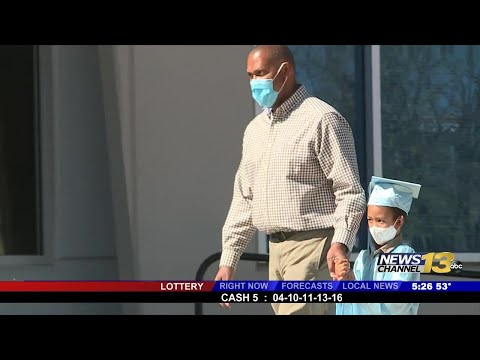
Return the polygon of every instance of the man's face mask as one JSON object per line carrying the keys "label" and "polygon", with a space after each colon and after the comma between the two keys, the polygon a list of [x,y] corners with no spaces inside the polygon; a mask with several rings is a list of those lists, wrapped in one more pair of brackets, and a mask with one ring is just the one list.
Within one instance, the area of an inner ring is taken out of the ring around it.
{"label": "man's face mask", "polygon": [[285,80],[282,86],[278,92],[274,90],[273,86],[273,82],[278,75],[280,71],[285,63],[284,61],[279,68],[275,76],[271,79],[254,79],[250,80],[250,84],[252,93],[252,96],[258,104],[262,107],[267,108],[271,108],[277,99],[279,94],[283,88],[288,78],[288,76]]}

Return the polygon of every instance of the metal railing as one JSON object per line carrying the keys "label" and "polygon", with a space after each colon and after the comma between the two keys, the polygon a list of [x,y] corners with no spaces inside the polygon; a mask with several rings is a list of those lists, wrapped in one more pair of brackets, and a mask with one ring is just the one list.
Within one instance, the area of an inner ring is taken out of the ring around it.
{"label": "metal railing", "polygon": [[[202,281],[204,278],[204,276],[210,265],[219,260],[221,256],[221,252],[218,252],[211,255],[204,260],[199,267],[196,274],[195,279],[197,281]],[[264,254],[248,253],[243,253],[240,258],[240,260],[249,261],[268,262],[269,256]],[[203,315],[203,303],[195,303],[195,315]]]}
{"label": "metal railing", "polygon": [[[221,252],[218,252],[211,255],[204,260],[199,267],[196,274],[195,279],[197,281],[203,281],[206,272],[211,265],[215,262],[219,260],[221,256]],[[462,278],[480,279],[480,271],[462,270],[461,272],[455,273],[451,272],[446,274],[430,273],[427,275],[455,277]],[[240,260],[249,261],[268,262],[270,256],[265,254],[247,253],[243,253],[240,258]],[[203,303],[195,303],[194,314],[197,315],[203,315]],[[350,264],[353,265],[353,260]]]}

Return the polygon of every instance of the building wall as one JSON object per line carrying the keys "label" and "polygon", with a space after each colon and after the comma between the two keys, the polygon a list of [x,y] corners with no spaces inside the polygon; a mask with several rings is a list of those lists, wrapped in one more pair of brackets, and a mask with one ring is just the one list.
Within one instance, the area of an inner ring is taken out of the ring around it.
{"label": "building wall", "polygon": [[[0,262],[0,278],[6,280],[113,280],[118,278],[116,253],[113,230],[113,219],[106,137],[97,46],[54,46],[42,48],[41,58],[42,134],[42,171],[44,234],[45,256],[1,257]],[[122,311],[120,304],[83,303],[77,304],[0,304],[0,313],[11,314],[116,314]]]}
{"label": "building wall", "polygon": [[[123,151],[123,163],[116,167],[114,179],[124,170],[134,257],[132,261],[134,278],[140,280],[193,280],[202,261],[209,256],[221,250],[221,231],[230,203],[235,172],[240,160],[243,131],[255,112],[245,71],[246,59],[250,46],[120,46],[101,48],[104,81],[114,82],[105,85],[107,103],[114,107],[107,109],[107,120],[113,143],[118,135],[122,139],[121,150],[112,145],[111,151]],[[193,314],[193,304],[141,304],[135,312],[147,314]],[[266,278],[265,268],[252,263],[241,263],[236,276],[243,279]],[[109,75],[108,59],[114,59],[114,76]],[[218,262],[211,267],[212,273],[206,274],[206,279],[213,279]],[[264,312],[263,307],[245,305],[255,312]],[[256,252],[256,242],[252,241],[249,251]],[[116,90],[113,97],[108,92],[111,84]],[[219,305],[210,312],[222,313]],[[121,124],[120,134],[115,126]]]}

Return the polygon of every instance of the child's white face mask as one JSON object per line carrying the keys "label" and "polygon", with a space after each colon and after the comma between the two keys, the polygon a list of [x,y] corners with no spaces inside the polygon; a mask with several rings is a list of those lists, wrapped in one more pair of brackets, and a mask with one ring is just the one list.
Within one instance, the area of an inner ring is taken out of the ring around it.
{"label": "child's white face mask", "polygon": [[396,221],[395,221],[393,225],[390,226],[385,228],[379,227],[374,226],[369,228],[369,230],[374,240],[377,244],[381,246],[393,239],[395,237],[397,230],[394,225],[395,225]]}

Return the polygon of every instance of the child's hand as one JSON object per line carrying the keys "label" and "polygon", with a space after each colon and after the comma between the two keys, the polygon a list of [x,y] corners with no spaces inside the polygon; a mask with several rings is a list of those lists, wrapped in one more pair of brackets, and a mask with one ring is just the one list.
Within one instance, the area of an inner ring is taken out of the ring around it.
{"label": "child's hand", "polygon": [[344,259],[336,258],[334,260],[335,268],[335,272],[337,279],[338,280],[342,280],[348,277],[348,275],[350,271],[350,263],[348,259]]}

